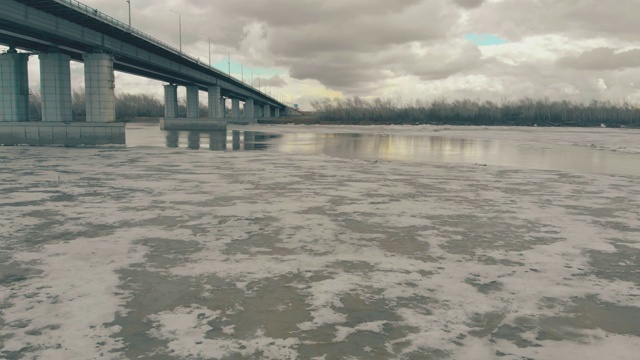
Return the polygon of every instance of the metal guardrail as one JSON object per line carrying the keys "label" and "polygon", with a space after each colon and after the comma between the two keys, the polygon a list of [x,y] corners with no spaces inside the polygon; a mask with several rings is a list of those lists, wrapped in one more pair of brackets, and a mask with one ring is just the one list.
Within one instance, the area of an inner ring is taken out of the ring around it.
{"label": "metal guardrail", "polygon": [[248,84],[233,78],[230,74],[226,74],[215,68],[209,64],[202,63],[199,59],[189,55],[170,45],[141,31],[138,30],[108,15],[103,13],[98,10],[80,2],[75,0],[53,0],[56,2],[66,5],[82,12],[90,16],[101,20],[130,33],[173,52],[178,55],[186,58],[200,65],[205,66],[205,65],[211,70],[221,75],[229,77],[245,85],[250,87],[255,91],[272,100],[282,103],[269,95],[254,87],[253,84]]}

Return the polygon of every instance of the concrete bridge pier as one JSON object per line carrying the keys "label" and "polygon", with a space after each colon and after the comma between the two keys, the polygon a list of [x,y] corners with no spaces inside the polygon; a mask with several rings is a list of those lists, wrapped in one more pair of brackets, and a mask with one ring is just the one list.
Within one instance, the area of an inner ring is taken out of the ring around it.
{"label": "concrete bridge pier", "polygon": [[187,94],[187,118],[178,118],[177,85],[165,85],[165,118],[160,119],[160,129],[165,130],[215,131],[222,130],[226,130],[226,122],[222,119],[218,118],[220,111],[220,105],[224,106],[223,98],[220,97],[220,87],[214,86],[208,88],[209,93],[208,95],[210,116],[207,118],[200,118],[199,97],[199,87],[195,85],[186,86]]}
{"label": "concrete bridge pier", "polygon": [[254,112],[255,108],[254,101],[252,98],[248,98],[245,102],[244,107],[244,118],[250,122],[251,122],[255,119]]}
{"label": "concrete bridge pier", "polygon": [[125,144],[125,124],[115,124],[115,101],[113,75],[113,60],[109,54],[85,54],[85,79],[87,115],[87,122],[73,122],[70,68],[70,56],[54,51],[39,54],[40,66],[41,100],[41,108],[42,121],[28,123],[28,79],[26,73],[26,54],[17,54],[14,50],[0,56],[0,69],[2,76],[0,114],[0,145],[63,145],[67,146],[90,145]]}
{"label": "concrete bridge pier", "polygon": [[277,108],[277,106],[274,110],[274,116],[275,118],[279,118],[280,116],[280,108]]}
{"label": "concrete bridge pier", "polygon": [[244,143],[244,150],[255,150],[255,132],[248,131],[244,131],[243,135]]}
{"label": "concrete bridge pier", "polygon": [[28,69],[27,65],[28,59],[28,54],[18,53],[15,49],[11,49],[6,53],[0,55],[0,75],[2,78],[0,85],[0,121],[5,122],[29,121],[29,99],[28,76]]}
{"label": "concrete bridge pier", "polygon": [[191,86],[186,86],[187,104],[187,118],[195,119],[200,118],[199,99],[199,90],[198,86],[193,85]]}
{"label": "concrete bridge pier", "polygon": [[271,110],[270,105],[266,104],[265,106],[264,104],[264,110],[263,117],[266,118],[270,118],[271,116]]}
{"label": "concrete bridge pier", "polygon": [[214,131],[209,133],[209,148],[210,150],[219,151],[225,151],[226,149],[227,131],[225,130],[223,131]]}
{"label": "concrete bridge pier", "polygon": [[[63,54],[53,52],[51,53],[44,53],[39,55],[40,65],[41,99],[42,122],[72,122],[72,102],[70,72],[70,56]],[[86,100],[88,105],[89,100],[87,96]]]}
{"label": "concrete bridge pier", "polygon": [[220,96],[221,88],[218,86],[209,86],[208,89],[208,100],[209,114],[209,118],[213,119],[217,119],[221,118],[220,104],[221,94]]}
{"label": "concrete bridge pier", "polygon": [[104,53],[87,53],[83,55],[85,79],[86,103],[86,122],[115,122],[115,106],[116,102],[115,95],[115,81],[113,63],[113,55]]}
{"label": "concrete bridge pier", "polygon": [[226,98],[222,97],[220,99],[220,118],[224,119],[226,116]]}
{"label": "concrete bridge pier", "polygon": [[177,85],[173,84],[164,85],[164,98],[165,114],[165,118],[178,118],[178,106],[177,89]]}
{"label": "concrete bridge pier", "polygon": [[239,115],[240,111],[239,106],[239,99],[237,98],[232,98],[232,107],[231,118],[235,120],[239,119]]}
{"label": "concrete bridge pier", "polygon": [[237,99],[233,99],[232,118],[228,121],[231,123],[244,125],[257,122],[255,115],[255,111],[256,105],[255,107],[254,99],[250,98],[246,98],[244,105],[243,116],[241,119],[236,112],[236,105],[239,109],[239,102]]}

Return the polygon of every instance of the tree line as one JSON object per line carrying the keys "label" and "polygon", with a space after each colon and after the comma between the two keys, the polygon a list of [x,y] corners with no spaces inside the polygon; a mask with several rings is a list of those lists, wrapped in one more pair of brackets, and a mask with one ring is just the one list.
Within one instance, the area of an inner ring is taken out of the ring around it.
{"label": "tree line", "polygon": [[575,102],[564,100],[535,99],[527,98],[516,100],[504,100],[500,102],[473,100],[458,100],[450,101],[443,99],[431,101],[418,101],[400,106],[390,100],[377,98],[370,101],[357,97],[345,99],[335,98],[312,101],[311,105],[315,112],[316,119],[321,122],[332,123],[367,124],[436,124],[459,125],[500,125],[523,126],[599,126],[604,125],[610,127],[640,127],[640,106],[631,103],[594,100],[588,103]]}
{"label": "tree line", "polygon": [[[116,118],[120,121],[126,121],[135,118],[155,118],[164,117],[164,103],[155,97],[145,94],[127,94],[116,94]],[[86,99],[84,89],[77,89],[72,92],[72,112],[74,121],[84,121],[86,117]],[[41,112],[41,95],[37,92],[33,92],[30,97],[30,109],[29,113],[31,121],[39,121],[42,119]],[[178,105],[178,117],[186,117],[186,100],[182,98]],[[208,107],[201,105],[200,112],[202,117],[208,117]]]}

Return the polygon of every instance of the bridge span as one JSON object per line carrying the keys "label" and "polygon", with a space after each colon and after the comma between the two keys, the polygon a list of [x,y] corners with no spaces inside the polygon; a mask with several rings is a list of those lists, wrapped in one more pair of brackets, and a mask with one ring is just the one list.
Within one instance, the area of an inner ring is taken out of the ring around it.
{"label": "bridge span", "polygon": [[[96,143],[124,143],[124,124],[115,123],[115,70],[166,82],[164,89],[165,116],[160,125],[171,129],[208,130],[226,128],[226,122],[255,122],[257,118],[277,117],[292,110],[276,99],[151,36],[75,0],[1,0],[0,5],[0,43],[10,49],[0,55],[0,144],[30,143],[35,144],[50,144],[51,138],[64,132],[66,138],[72,137],[70,145],[89,140],[93,135]],[[86,106],[86,123],[72,123],[70,65],[71,60],[84,63]],[[42,122],[29,122],[29,96],[27,62],[35,54],[40,61],[41,105]],[[177,86],[185,86],[187,95],[187,118],[178,118]],[[209,119],[200,119],[199,90],[207,91]],[[231,116],[225,120],[226,100],[231,100]],[[240,101],[244,102],[243,118],[240,118]]]}

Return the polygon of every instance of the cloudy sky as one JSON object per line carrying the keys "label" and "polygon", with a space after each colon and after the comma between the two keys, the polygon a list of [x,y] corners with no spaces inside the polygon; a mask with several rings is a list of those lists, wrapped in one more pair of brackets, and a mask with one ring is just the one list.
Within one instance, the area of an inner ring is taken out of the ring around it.
{"label": "cloudy sky", "polygon": [[[178,15],[168,10],[180,11],[182,19],[182,47],[184,51],[207,62],[210,37],[213,65],[227,72],[227,54],[231,54],[233,75],[246,80],[269,78],[270,92],[287,102],[301,104],[304,108],[313,99],[338,96],[385,97],[402,103],[417,100],[470,98],[497,100],[524,97],[581,100],[602,99],[640,101],[640,43],[638,19],[640,0],[131,0],[133,26],[165,42],[178,46]],[[123,74],[117,74],[118,92],[145,92],[160,95],[162,90],[159,83]],[[84,0],[83,2],[125,22],[128,16],[126,0]],[[74,74],[81,74],[81,65],[74,65]]]}

